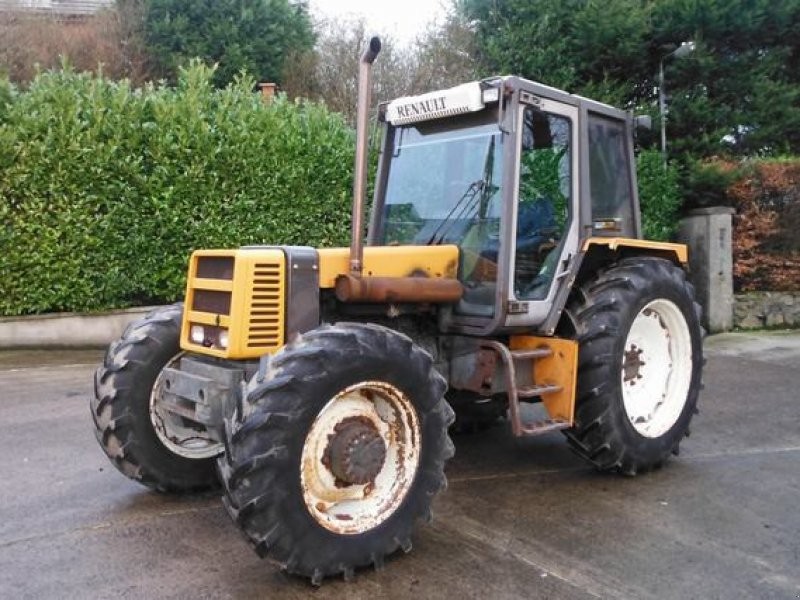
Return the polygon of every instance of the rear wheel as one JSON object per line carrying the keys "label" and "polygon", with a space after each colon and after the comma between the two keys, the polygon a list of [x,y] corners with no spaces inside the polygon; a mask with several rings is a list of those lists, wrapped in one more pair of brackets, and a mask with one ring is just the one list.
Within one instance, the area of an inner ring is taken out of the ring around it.
{"label": "rear wheel", "polygon": [[686,280],[683,270],[666,260],[649,257],[637,257],[620,261],[587,284],[577,289],[568,308],[580,346],[575,426],[564,432],[577,452],[602,470],[614,470],[630,475],[658,467],[672,454],[677,454],[680,442],[688,433],[690,420],[696,411],[702,368],[702,332],[699,321],[699,307],[694,301],[692,287]]}
{"label": "rear wheel", "polygon": [[179,337],[183,308],[180,304],[156,309],[128,326],[121,338],[110,345],[102,365],[96,372],[91,410],[99,443],[117,469],[127,476],[159,491],[170,492],[198,491],[218,486],[214,458],[224,447],[206,433],[198,423],[191,422],[161,408],[158,402],[163,389],[162,373],[164,368],[176,363],[180,356]]}
{"label": "rear wheel", "polygon": [[431,357],[406,336],[377,325],[341,324],[311,331],[276,354],[263,378],[253,377],[245,404],[226,420],[226,454],[217,461],[226,489],[224,504],[261,556],[272,558],[290,572],[309,577],[318,585],[325,576],[340,574],[350,577],[355,568],[371,564],[381,566],[385,556],[398,549],[411,550],[411,534],[417,518],[430,518],[431,499],[445,486],[444,463],[454,452],[447,431],[454,414],[444,399],[445,380],[434,370]]}

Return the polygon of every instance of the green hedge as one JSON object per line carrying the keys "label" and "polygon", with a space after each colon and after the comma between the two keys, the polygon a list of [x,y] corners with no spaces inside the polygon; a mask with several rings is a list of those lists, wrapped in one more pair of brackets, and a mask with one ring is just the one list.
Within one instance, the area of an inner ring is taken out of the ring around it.
{"label": "green hedge", "polygon": [[637,171],[643,234],[646,239],[661,241],[669,241],[675,234],[679,218],[679,214],[683,201],[679,181],[679,172],[671,163],[665,170],[661,153],[657,150],[642,150],[637,157]]}
{"label": "green hedge", "polygon": [[[197,63],[182,72],[177,88],[154,86],[134,91],[128,85],[66,70],[40,74],[25,92],[0,83],[0,316],[59,311],[86,311],[176,300],[182,296],[188,255],[195,249],[264,243],[321,246],[348,244],[354,138],[343,118],[316,104],[291,102],[281,97],[266,105],[252,90],[252,81],[243,79],[224,90],[214,90],[210,83],[214,71]],[[674,229],[679,201],[675,173],[663,170],[658,152],[643,152],[638,158],[645,234],[654,239],[667,239]]]}
{"label": "green hedge", "polygon": [[325,245],[347,243],[354,143],[353,134],[341,117],[314,103],[297,104],[280,97],[267,106],[252,90],[252,82],[245,79],[219,92],[209,85],[213,71],[197,63],[184,71],[177,88],[153,87],[133,91],[128,85],[68,71],[42,73],[25,92],[0,85],[0,314],[13,315],[51,311],[82,311],[174,300],[182,295],[188,255],[193,249],[263,243]]}

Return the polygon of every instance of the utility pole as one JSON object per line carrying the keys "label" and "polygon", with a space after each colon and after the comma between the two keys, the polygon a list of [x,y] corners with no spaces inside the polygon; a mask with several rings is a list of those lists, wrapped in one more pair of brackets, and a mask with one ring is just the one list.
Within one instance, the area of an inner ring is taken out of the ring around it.
{"label": "utility pole", "polygon": [[667,109],[666,102],[664,67],[664,62],[669,58],[683,58],[687,56],[696,49],[694,41],[687,41],[681,43],[676,49],[663,56],[659,62],[659,108],[661,127],[661,150],[663,166],[666,171],[667,165],[666,134]]}

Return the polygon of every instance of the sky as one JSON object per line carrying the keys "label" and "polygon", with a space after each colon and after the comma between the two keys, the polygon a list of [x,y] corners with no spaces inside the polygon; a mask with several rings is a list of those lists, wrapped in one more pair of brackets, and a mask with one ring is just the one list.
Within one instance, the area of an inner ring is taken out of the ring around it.
{"label": "sky", "polygon": [[417,34],[422,32],[427,24],[437,19],[441,20],[446,13],[445,3],[441,0],[397,0],[393,1],[379,0],[310,0],[311,13],[316,16],[342,18],[348,19],[364,17],[371,33],[379,35],[390,35],[395,39],[403,43],[408,43],[414,40]]}

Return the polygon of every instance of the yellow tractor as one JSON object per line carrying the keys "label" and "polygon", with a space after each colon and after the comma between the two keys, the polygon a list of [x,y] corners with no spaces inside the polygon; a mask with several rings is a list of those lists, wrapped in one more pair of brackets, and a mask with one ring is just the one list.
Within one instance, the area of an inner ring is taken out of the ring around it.
{"label": "yellow tractor", "polygon": [[326,576],[349,576],[362,565],[381,566],[387,554],[409,549],[416,520],[429,520],[432,500],[446,485],[444,465],[454,452],[448,432],[457,414],[464,423],[492,421],[506,415],[513,436],[533,436],[561,429],[574,450],[599,468],[629,475],[659,467],[678,447],[696,410],[702,365],[700,313],[686,276],[687,250],[683,245],[642,241],[633,146],[636,119],[628,112],[517,77],[495,77],[380,105],[381,148],[367,237],[363,237],[370,71],[381,45],[374,37],[361,58],[351,247],[347,248],[260,246],[194,252],[190,260],[185,303],[157,310],[130,326],[111,347],[96,374],[92,411],[100,444],[120,472],[162,492],[188,492],[223,485],[225,507],[259,553],[318,585]]}

